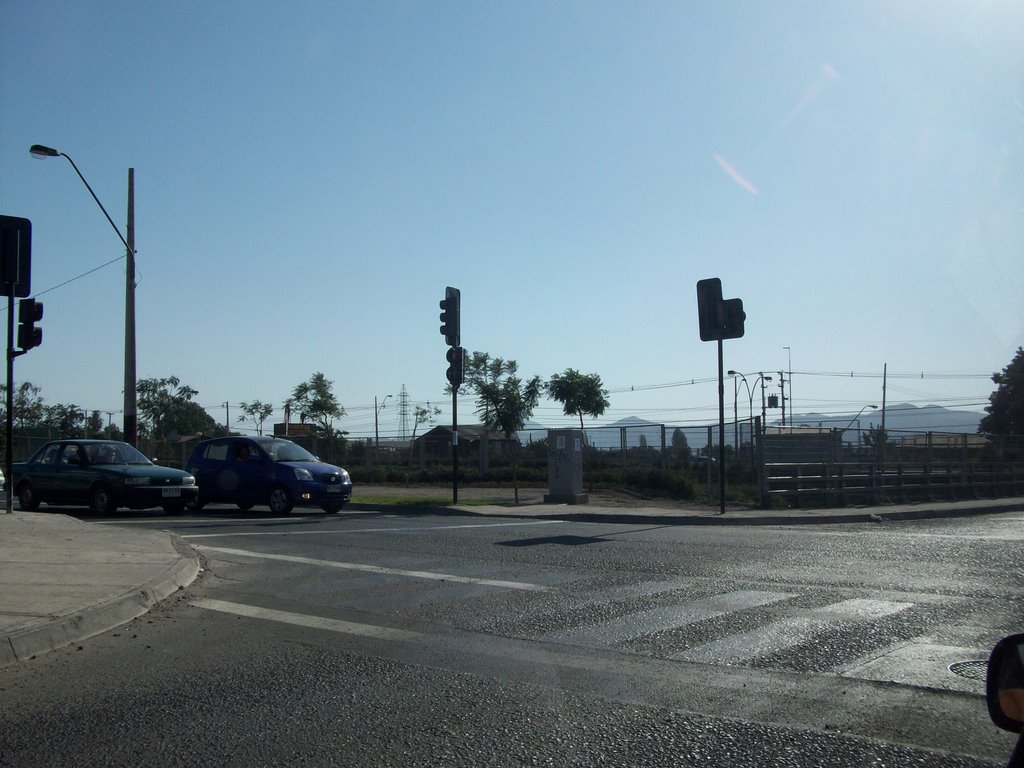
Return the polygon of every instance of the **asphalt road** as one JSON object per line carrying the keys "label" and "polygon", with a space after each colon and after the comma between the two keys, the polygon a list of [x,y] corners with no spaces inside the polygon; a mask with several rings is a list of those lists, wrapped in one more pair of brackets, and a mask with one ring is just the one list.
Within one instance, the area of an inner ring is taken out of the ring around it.
{"label": "asphalt road", "polygon": [[192,587],[129,626],[0,672],[0,765],[310,765],[979,766],[1003,766],[1014,741],[988,721],[979,679],[950,672],[949,665],[983,659],[996,639],[1024,626],[1023,513],[942,521],[818,527],[675,527],[370,514],[281,518],[223,510],[177,519],[132,515],[95,523],[170,528],[202,551],[206,571]]}

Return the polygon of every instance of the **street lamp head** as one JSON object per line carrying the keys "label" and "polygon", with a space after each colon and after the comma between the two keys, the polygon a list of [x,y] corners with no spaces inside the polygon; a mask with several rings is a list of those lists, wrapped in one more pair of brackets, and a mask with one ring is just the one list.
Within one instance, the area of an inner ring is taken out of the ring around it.
{"label": "street lamp head", "polygon": [[33,144],[30,148],[30,154],[37,159],[42,159],[48,157],[55,157],[60,156],[61,153],[56,149],[38,144]]}
{"label": "street lamp head", "polygon": [[737,371],[733,370],[728,370],[727,373],[727,375],[731,376],[735,376],[737,375]]}
{"label": "street lamp head", "polygon": [[876,405],[868,405],[865,407],[872,409],[876,409],[879,407]]}

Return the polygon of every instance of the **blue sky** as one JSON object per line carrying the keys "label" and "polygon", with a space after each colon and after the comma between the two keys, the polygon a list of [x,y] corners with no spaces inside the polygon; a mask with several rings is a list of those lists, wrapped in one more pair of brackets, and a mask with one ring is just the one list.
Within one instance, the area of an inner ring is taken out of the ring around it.
{"label": "blue sky", "polygon": [[[296,385],[321,370],[350,414],[338,425],[363,438],[373,434],[373,401],[406,388],[412,405],[431,401],[451,411],[444,395],[445,350],[437,317],[446,284],[462,289],[463,346],[518,360],[522,374],[548,377],[569,367],[600,374],[612,396],[604,424],[630,415],[673,424],[705,424],[717,418],[717,345],[698,340],[695,283],[720,276],[726,298],[740,297],[747,313],[746,336],[725,343],[725,367],[747,372],[791,370],[796,412],[851,413],[882,400],[882,368],[889,367],[887,401],[981,409],[993,387],[988,376],[1006,366],[1024,340],[1024,46],[1024,6],[1014,0],[834,2],[179,2],[63,2],[8,0],[0,12],[0,213],[33,221],[33,290],[45,306],[43,346],[16,360],[15,379],[40,385],[44,400],[112,413],[118,423],[122,406],[124,249],[66,160],[30,158],[29,144],[49,144],[71,155],[123,232],[129,167],[136,169],[138,376],[178,376],[220,422],[227,403],[260,400],[280,406]],[[379,421],[382,437],[399,433],[398,410],[390,399]],[[543,401],[534,420],[553,425],[566,423],[557,404]],[[474,420],[469,399],[460,402],[460,423]]]}

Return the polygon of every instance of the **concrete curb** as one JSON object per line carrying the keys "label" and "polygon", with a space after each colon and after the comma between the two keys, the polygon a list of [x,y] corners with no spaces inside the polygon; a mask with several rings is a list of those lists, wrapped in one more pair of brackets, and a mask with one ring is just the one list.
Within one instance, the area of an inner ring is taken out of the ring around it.
{"label": "concrete curb", "polygon": [[108,631],[145,614],[161,601],[193,582],[199,574],[200,562],[198,555],[194,550],[173,534],[166,534],[179,555],[175,563],[147,582],[105,601],[8,635],[0,645],[0,667],[13,664]]}
{"label": "concrete curb", "polygon": [[567,504],[553,510],[551,505],[525,505],[520,507],[488,506],[434,506],[399,504],[394,505],[350,503],[345,510],[368,512],[375,511],[397,516],[420,516],[425,515],[491,517],[505,517],[518,519],[561,520],[572,522],[623,524],[630,525],[658,523],[666,525],[726,526],[828,525],[911,520],[955,518],[1024,510],[1024,499],[1008,503],[972,502],[958,506],[954,504],[884,506],[852,509],[794,510],[778,513],[768,510],[727,510],[724,516],[716,510],[697,510],[687,513],[675,513],[662,509],[653,509],[648,513],[632,511],[615,512],[605,508],[597,512],[579,511]]}

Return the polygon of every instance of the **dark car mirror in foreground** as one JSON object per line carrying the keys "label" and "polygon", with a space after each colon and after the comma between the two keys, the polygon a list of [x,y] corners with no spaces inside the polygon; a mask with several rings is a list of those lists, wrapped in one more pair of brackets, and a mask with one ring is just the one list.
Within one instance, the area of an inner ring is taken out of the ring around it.
{"label": "dark car mirror in foreground", "polygon": [[986,686],[986,696],[990,715],[994,723],[1005,730],[1021,733],[1024,722],[1024,632],[1003,638],[994,648],[989,658]]}
{"label": "dark car mirror in foreground", "polygon": [[1024,687],[1024,632],[1005,637],[996,644],[990,656],[987,670],[986,687],[986,698],[990,716],[994,723],[1001,728],[1021,735],[1007,764],[1007,768],[1018,768],[1024,765]]}

